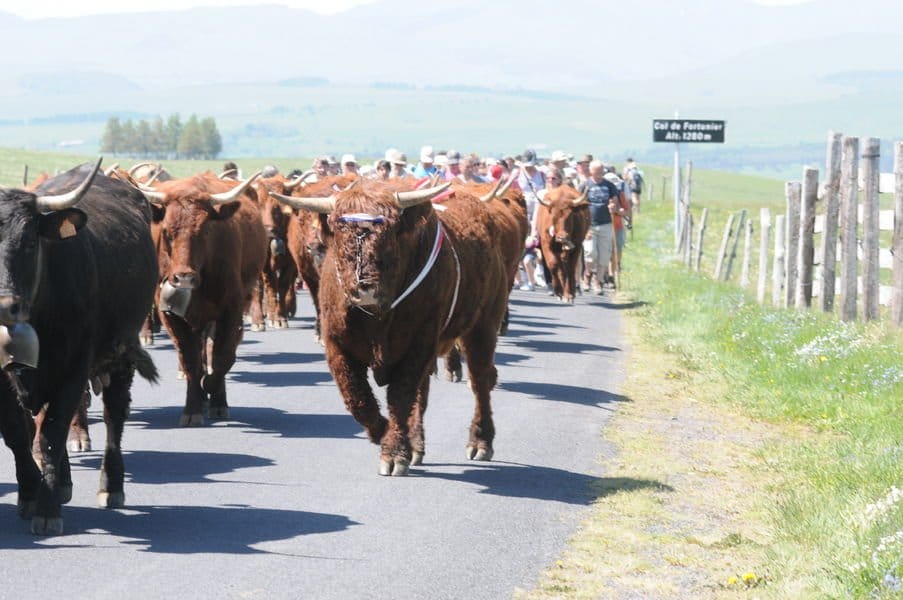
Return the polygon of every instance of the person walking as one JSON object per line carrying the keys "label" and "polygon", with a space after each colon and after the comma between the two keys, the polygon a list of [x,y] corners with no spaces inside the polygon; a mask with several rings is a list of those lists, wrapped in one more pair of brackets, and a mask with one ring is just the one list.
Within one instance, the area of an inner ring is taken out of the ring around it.
{"label": "person walking", "polygon": [[639,168],[634,158],[628,157],[623,170],[623,178],[629,190],[631,203],[634,210],[639,212],[640,208],[641,195],[643,191],[644,185],[643,173]]}
{"label": "person walking", "polygon": [[613,247],[614,235],[612,221],[612,214],[617,208],[619,189],[604,177],[605,171],[601,160],[592,160],[589,165],[589,177],[585,183],[578,188],[581,193],[586,193],[590,211],[590,229],[584,244],[584,256],[586,267],[583,283],[584,290],[589,290],[593,270],[595,270],[596,280],[592,287],[594,293],[602,295],[602,283],[605,279]]}

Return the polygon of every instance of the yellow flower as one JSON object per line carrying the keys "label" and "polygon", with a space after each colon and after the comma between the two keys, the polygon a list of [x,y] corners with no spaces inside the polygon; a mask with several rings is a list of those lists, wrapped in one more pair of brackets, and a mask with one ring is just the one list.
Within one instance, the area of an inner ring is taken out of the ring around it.
{"label": "yellow flower", "polygon": [[563,563],[561,560],[557,560],[556,563],[557,567],[559,568],[563,568]]}
{"label": "yellow flower", "polygon": [[829,359],[826,356],[822,355],[819,356],[819,361],[821,362],[825,362]]}
{"label": "yellow flower", "polygon": [[728,585],[733,585],[737,584],[738,581],[736,577],[734,576],[730,576],[727,581]]}
{"label": "yellow flower", "polygon": [[742,578],[745,583],[751,583],[755,582],[757,578],[755,574],[751,572],[748,572],[744,574],[743,573]]}

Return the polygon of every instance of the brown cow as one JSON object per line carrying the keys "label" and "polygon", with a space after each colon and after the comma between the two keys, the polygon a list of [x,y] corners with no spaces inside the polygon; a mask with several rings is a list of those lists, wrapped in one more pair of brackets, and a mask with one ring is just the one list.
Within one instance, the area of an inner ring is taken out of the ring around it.
{"label": "brown cow", "polygon": [[[159,183],[155,192],[143,192],[153,204],[153,217],[160,227],[159,263],[162,285],[158,286],[156,300],[161,309],[163,322],[174,341],[187,385],[185,405],[180,421],[181,426],[203,425],[203,406],[209,397],[209,418],[229,418],[225,377],[235,361],[236,348],[241,339],[243,314],[249,304],[266,257],[266,235],[255,198],[247,189],[257,175],[240,184],[219,180],[212,173]],[[211,356],[206,356],[207,337],[213,338]]]}
{"label": "brown cow", "polygon": [[[509,284],[505,266],[492,241],[497,234],[479,197],[460,192],[444,204],[445,211],[434,211],[429,200],[448,186],[409,192],[395,192],[389,183],[362,182],[327,199],[282,198],[297,207],[329,212],[330,231],[319,290],[324,343],[330,368],[349,411],[365,428],[370,440],[381,445],[379,474],[405,476],[411,464],[420,464],[425,452],[422,416],[428,405],[429,374],[438,355],[445,354],[458,339],[468,361],[469,377],[476,402],[466,454],[469,459],[490,460],[493,454],[494,425],[491,417],[490,392],[498,380],[494,360],[498,328],[504,312]],[[378,386],[387,385],[388,419],[381,414],[366,375],[369,367]]]}
{"label": "brown cow", "polygon": [[[267,233],[268,243],[267,259],[262,274],[262,294],[265,298],[266,316],[266,325],[278,329],[288,327],[288,318],[293,311],[295,300],[294,282],[298,274],[296,263],[288,249],[288,232],[289,224],[292,219],[292,212],[270,195],[270,191],[282,194],[289,193],[300,181],[286,181],[280,174],[274,177],[260,180],[257,186],[257,197],[261,212],[262,222]],[[266,329],[258,324],[256,329]],[[255,330],[254,323],[251,330]]]}
{"label": "brown cow", "polygon": [[[304,210],[294,210],[288,225],[287,244],[289,253],[295,262],[298,273],[309,292],[315,313],[315,337],[319,342],[321,333],[320,322],[320,307],[318,298],[321,266],[326,250],[325,239],[328,225],[326,217]],[[310,197],[328,197],[337,191],[347,188],[355,180],[344,176],[325,177],[315,182],[301,186],[295,186],[292,193]]]}
{"label": "brown cow", "polygon": [[573,303],[575,299],[576,285],[576,271],[582,250],[582,242],[589,228],[589,212],[586,197],[569,186],[562,185],[547,191],[544,197],[539,200],[537,223],[543,257],[551,275],[550,286],[555,295],[566,302]]}

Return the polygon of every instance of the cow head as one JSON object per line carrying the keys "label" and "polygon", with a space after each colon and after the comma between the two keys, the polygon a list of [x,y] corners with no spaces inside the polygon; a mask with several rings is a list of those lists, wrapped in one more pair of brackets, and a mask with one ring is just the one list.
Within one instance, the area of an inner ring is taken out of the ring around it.
{"label": "cow head", "polygon": [[572,251],[582,240],[573,240],[570,233],[575,231],[577,220],[581,217],[578,213],[587,203],[586,194],[580,194],[570,186],[561,186],[548,190],[544,197],[538,200],[550,216],[549,220],[551,224],[549,233],[554,244],[560,245],[561,250],[566,253]]}
{"label": "cow head", "polygon": [[171,308],[170,312],[184,316],[192,291],[201,286],[205,271],[217,260],[217,237],[210,232],[222,223],[231,219],[240,208],[242,198],[251,199],[245,192],[257,177],[259,173],[237,185],[233,182],[222,181],[213,176],[198,175],[187,179],[170,181],[160,184],[154,192],[142,187],[142,191],[152,205],[153,221],[159,225],[159,253],[160,273],[163,284],[160,303]]}
{"label": "cow head", "polygon": [[261,219],[268,236],[269,258],[271,263],[286,254],[286,237],[291,211],[271,196],[270,192],[285,193],[286,189],[286,182],[282,176],[277,175],[276,177],[260,180],[257,187],[257,197],[261,212]]}
{"label": "cow head", "polygon": [[336,272],[335,276],[349,305],[380,314],[385,313],[422,267],[434,241],[437,223],[429,203],[432,198],[448,188],[450,184],[417,191],[394,191],[391,184],[371,183],[357,183],[327,198],[303,198],[282,196],[281,200],[297,208],[329,215],[328,224],[331,234],[329,242]]}
{"label": "cow head", "polygon": [[83,174],[77,171],[70,172],[81,176],[76,189],[57,195],[43,195],[29,191],[13,189],[0,189],[0,366],[6,367],[11,362],[35,366],[37,362],[37,337],[27,323],[41,278],[43,248],[48,244],[65,241],[74,238],[87,221],[86,214],[74,206],[85,196],[99,169],[101,160],[98,160],[93,169]]}

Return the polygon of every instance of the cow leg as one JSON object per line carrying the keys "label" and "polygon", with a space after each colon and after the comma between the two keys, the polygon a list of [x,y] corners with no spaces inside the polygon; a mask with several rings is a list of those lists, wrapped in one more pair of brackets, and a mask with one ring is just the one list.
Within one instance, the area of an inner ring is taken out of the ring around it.
{"label": "cow leg", "polygon": [[510,310],[506,302],[506,307],[503,319],[501,325],[499,329],[499,335],[504,336],[508,334],[510,319]]}
{"label": "cow leg", "polygon": [[262,278],[262,282],[266,305],[266,326],[273,328],[278,328],[278,324],[281,314],[278,298],[278,278],[269,266],[263,271]]}
{"label": "cow leg", "polygon": [[18,487],[18,497],[17,504],[18,514],[24,519],[30,519],[36,512],[38,489],[41,483],[41,472],[32,457],[32,439],[30,423],[31,416],[22,408],[8,382],[0,380],[0,433],[6,445],[12,452],[14,457]]}
{"label": "cow leg", "polygon": [[193,331],[189,325],[179,317],[164,315],[163,319],[177,349],[181,369],[185,376],[186,382],[186,398],[179,426],[200,426],[204,424],[203,407],[206,396],[201,386],[201,379],[204,373],[205,367],[202,356],[202,346],[205,342],[203,335]]}
{"label": "cow leg", "polygon": [[475,399],[475,410],[470,429],[469,439],[466,449],[467,458],[473,460],[491,460],[493,453],[492,443],[495,433],[490,400],[490,393],[497,383],[497,370],[494,364],[494,357],[496,342],[495,327],[487,326],[485,320],[480,322],[462,338],[467,361],[470,383]]}
{"label": "cow leg", "polygon": [[82,399],[74,416],[70,424],[67,442],[67,450],[70,452],[87,452],[91,450],[91,442],[89,433],[87,411],[90,404],[90,390],[86,387],[82,395]]}
{"label": "cow leg", "polygon": [[417,395],[411,413],[408,424],[410,441],[412,450],[411,466],[421,465],[425,454],[425,434],[423,426],[423,418],[427,409],[430,381],[430,377],[426,376],[417,391]]}
{"label": "cow leg", "polygon": [[359,423],[364,427],[371,442],[378,444],[386,431],[387,419],[382,415],[367,378],[367,366],[342,353],[339,349],[327,342],[326,349],[327,361],[337,386],[343,398],[346,408],[355,419]]}
{"label": "cow leg", "polygon": [[87,378],[87,369],[74,368],[70,373],[85,373],[83,377],[74,378],[70,376],[56,389],[47,389],[47,397],[52,399],[48,404],[38,438],[43,458],[43,467],[42,482],[38,489],[36,513],[32,518],[31,529],[32,533],[40,535],[60,535],[63,531],[63,521],[60,508],[61,504],[71,498],[71,479],[68,475],[68,459],[65,442],[71,420],[81,400]]}
{"label": "cow leg", "polygon": [[250,331],[265,331],[266,325],[264,318],[262,304],[263,304],[264,284],[262,277],[258,277],[255,284],[250,305],[248,310],[251,323]]}
{"label": "cow leg", "polygon": [[454,382],[461,382],[463,375],[462,364],[460,350],[457,344],[453,344],[451,349],[445,358],[445,376],[447,381]]}
{"label": "cow leg", "polygon": [[429,387],[424,385],[424,380],[428,378],[430,368],[435,360],[435,356],[423,361],[423,356],[429,356],[429,349],[420,347],[412,347],[405,357],[394,368],[391,379],[387,387],[387,397],[386,402],[389,415],[388,426],[381,441],[380,475],[403,476],[407,475],[413,456],[409,426],[412,419],[416,422],[419,418],[412,415],[420,393],[420,411],[426,408]]}
{"label": "cow leg", "polygon": [[107,434],[103,461],[101,466],[100,483],[97,497],[98,505],[103,508],[119,508],[125,505],[124,484],[124,465],[121,449],[121,443],[125,420],[128,416],[131,399],[130,390],[133,380],[134,370],[124,357],[119,359],[118,363],[110,375],[110,384],[103,389],[104,417]]}
{"label": "cow leg", "polygon": [[321,335],[321,314],[318,297],[319,280],[311,279],[304,279],[304,283],[307,285],[309,293],[315,312],[315,339],[322,344],[323,342]]}
{"label": "cow leg", "polygon": [[235,363],[236,355],[236,349],[242,337],[241,319],[240,318],[225,318],[217,322],[216,328],[217,334],[214,340],[212,356],[212,371],[203,378],[202,385],[205,392],[209,394],[210,399],[209,418],[214,419],[228,419],[230,415],[227,400],[225,377]]}
{"label": "cow leg", "polygon": [[283,304],[284,302],[286,313],[286,317],[291,318],[295,317],[297,313],[297,294],[294,283],[296,275],[296,271],[293,269],[289,269],[291,275],[286,277],[287,282],[284,289]]}

